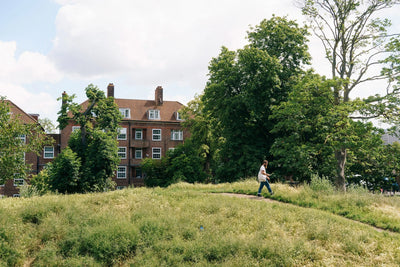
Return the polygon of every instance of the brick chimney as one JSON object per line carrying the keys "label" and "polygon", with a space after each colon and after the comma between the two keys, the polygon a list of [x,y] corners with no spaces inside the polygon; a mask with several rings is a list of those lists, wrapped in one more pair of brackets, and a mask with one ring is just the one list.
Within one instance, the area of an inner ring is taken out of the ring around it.
{"label": "brick chimney", "polygon": [[37,121],[38,121],[39,117],[39,114],[28,114]]}
{"label": "brick chimney", "polygon": [[65,98],[67,94],[65,90],[62,94],[62,105],[63,107],[66,103],[66,99]]}
{"label": "brick chimney", "polygon": [[161,86],[157,86],[157,87],[155,91],[155,102],[157,106],[163,104],[163,88]]}
{"label": "brick chimney", "polygon": [[113,83],[109,83],[108,87],[107,88],[107,97],[114,97],[114,85]]}

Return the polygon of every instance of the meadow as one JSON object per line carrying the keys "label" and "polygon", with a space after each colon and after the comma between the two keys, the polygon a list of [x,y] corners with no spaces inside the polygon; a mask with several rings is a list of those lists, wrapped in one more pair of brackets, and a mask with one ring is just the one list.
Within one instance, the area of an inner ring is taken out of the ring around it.
{"label": "meadow", "polygon": [[275,194],[270,197],[264,188],[264,196],[275,201],[262,201],[262,197],[249,199],[227,196],[219,193],[226,192],[255,195],[258,185],[254,178],[234,183],[213,185],[179,183],[166,188],[132,188],[105,193],[64,195],[50,195],[28,198],[9,198],[0,200],[0,266],[400,266],[400,198],[372,194],[356,188],[345,194],[336,192],[329,187],[322,185],[291,187],[284,184],[271,184]]}

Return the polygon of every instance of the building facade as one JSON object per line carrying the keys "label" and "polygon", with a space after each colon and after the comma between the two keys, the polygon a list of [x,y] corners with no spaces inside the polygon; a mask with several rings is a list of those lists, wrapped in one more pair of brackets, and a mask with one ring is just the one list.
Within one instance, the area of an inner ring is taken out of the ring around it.
{"label": "building facade", "polygon": [[[111,83],[107,86],[107,97],[113,97],[123,117],[120,126],[120,133],[117,138],[118,142],[118,153],[121,160],[114,180],[117,185],[117,189],[121,189],[128,186],[140,186],[144,185],[143,179],[145,175],[142,171],[140,166],[143,159],[147,158],[158,159],[166,155],[167,151],[183,143],[190,133],[184,131],[181,125],[181,121],[179,110],[184,106],[176,101],[163,101],[163,88],[159,85],[155,91],[155,96],[153,100],[120,99],[114,97],[115,86]],[[70,120],[70,124],[61,131],[60,144],[61,150],[67,146],[70,135],[75,129],[79,129],[79,125]],[[80,105],[84,108],[89,104],[87,100]]]}
{"label": "building facade", "polygon": [[[184,106],[176,101],[163,101],[163,88],[159,85],[155,91],[155,96],[153,100],[146,100],[124,99],[114,98],[115,102],[118,106],[123,118],[120,124],[120,133],[117,138],[118,142],[118,153],[121,159],[117,172],[113,179],[117,184],[116,189],[121,189],[130,186],[140,186],[144,185],[143,179],[145,175],[142,171],[140,166],[143,159],[147,158],[158,159],[166,155],[167,151],[174,148],[178,145],[183,143],[185,139],[189,136],[189,133],[184,131],[181,125],[181,121],[179,110]],[[42,153],[38,156],[34,153],[26,153],[25,158],[25,163],[31,165],[31,171],[28,176],[28,180],[32,175],[37,174],[43,169],[46,164],[54,160],[68,144],[69,138],[72,132],[80,127],[71,120],[69,124],[58,134],[50,134],[54,141],[53,145],[44,147]],[[16,176],[0,186],[0,196],[15,197],[19,196],[19,187],[28,181],[22,178]],[[9,103],[12,114],[19,115],[22,123],[38,123],[38,114],[28,114],[21,109],[9,100],[4,100]],[[114,85],[110,83],[107,88],[107,97],[114,97]],[[80,105],[84,108],[89,104],[87,100]],[[29,142],[26,137],[21,137],[23,142]]]}
{"label": "building facade", "polygon": [[[51,134],[51,136],[54,140],[53,146],[45,146],[39,156],[32,152],[24,154],[25,163],[31,166],[31,170],[28,174],[28,178],[35,174],[38,174],[48,162],[52,161],[60,152],[60,134]],[[19,187],[27,182],[24,177],[20,177],[16,174],[12,177],[3,184],[0,185],[0,197],[4,196],[11,197],[19,197]],[[11,117],[18,117],[21,123],[32,124],[38,124],[39,114],[29,114],[24,111],[11,101],[9,100],[3,100],[8,104],[10,109],[10,113]],[[27,136],[22,135],[19,137],[21,141],[25,143],[31,142]]]}

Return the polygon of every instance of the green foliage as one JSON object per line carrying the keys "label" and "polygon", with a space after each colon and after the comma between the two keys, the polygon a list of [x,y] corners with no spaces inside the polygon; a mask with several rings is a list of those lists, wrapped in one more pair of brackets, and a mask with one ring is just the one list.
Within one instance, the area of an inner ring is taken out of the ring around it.
{"label": "green foliage", "polygon": [[45,168],[36,175],[33,175],[29,182],[30,182],[30,185],[34,187],[39,195],[43,195],[50,191],[49,182],[49,172],[47,168]]}
{"label": "green foliage", "polygon": [[109,179],[114,175],[120,161],[117,148],[118,144],[114,134],[106,133],[100,130],[94,129],[87,141],[88,145],[83,158],[86,159],[82,166],[80,185],[82,192],[110,190],[110,186],[116,187],[109,183]]}
{"label": "green foliage", "polygon": [[332,182],[327,178],[323,176],[321,177],[315,174],[311,176],[311,180],[309,185],[310,189],[317,192],[330,193],[334,192],[334,188]]}
{"label": "green foliage", "polygon": [[81,191],[79,182],[80,176],[81,161],[77,154],[68,147],[66,147],[51,164],[48,164],[49,180],[49,186],[52,191],[56,191],[60,193],[75,193]]}
{"label": "green foliage", "polygon": [[198,154],[198,151],[196,151],[196,147],[192,144],[191,139],[185,141],[185,144],[177,147],[172,151],[168,154],[168,158],[169,162],[167,169],[167,173],[171,174],[173,178],[171,179],[174,181],[183,181],[191,183],[200,182],[205,182],[207,177],[205,170],[203,169],[205,158]]}
{"label": "green foliage", "polygon": [[25,184],[23,186],[19,187],[19,193],[20,197],[25,197],[27,198],[36,196],[40,196],[40,192],[39,191],[36,187],[37,186]]}
{"label": "green foliage", "polygon": [[[336,165],[337,172],[336,186],[345,191],[345,172],[349,140],[352,140],[354,136],[352,127],[348,127],[353,119],[377,119],[398,124],[400,111],[399,105],[400,101],[400,92],[398,88],[400,64],[399,58],[400,44],[399,35],[392,35],[388,33],[391,22],[387,19],[379,17],[378,12],[400,4],[398,0],[378,1],[338,1],[304,0],[301,7],[304,15],[308,18],[316,36],[322,41],[331,70],[331,79],[336,82],[331,85],[331,90],[336,113],[340,118],[331,130],[334,136]],[[377,94],[361,100],[351,100],[351,93],[362,84],[377,80],[385,80],[389,83],[382,88],[383,95]],[[367,70],[379,67],[382,71],[377,74]]]}
{"label": "green foliage", "polygon": [[[53,140],[45,135],[40,125],[24,123],[20,118],[20,116],[10,113],[9,103],[2,97],[0,97],[0,184],[4,184],[6,180],[13,179],[15,174],[17,174],[21,177],[26,177],[27,172],[31,169],[30,166],[26,165],[24,159],[24,153],[29,153],[31,152],[39,155],[45,145],[52,145]],[[20,136],[24,136],[25,141],[24,143]]]}
{"label": "green foliage", "polygon": [[266,157],[270,157],[269,152],[274,136],[269,133],[275,123],[269,119],[271,112],[271,106],[275,105],[286,99],[288,93],[291,89],[291,85],[301,71],[301,64],[308,62],[309,57],[305,43],[306,28],[300,28],[294,21],[290,21],[285,18],[273,17],[272,19],[263,21],[248,33],[249,45],[235,52],[223,47],[219,56],[212,59],[209,68],[209,79],[201,100],[205,104],[201,112],[211,119],[209,123],[218,131],[211,132],[215,135],[214,140],[219,140],[218,162],[214,165],[217,179],[223,181],[234,181],[242,177],[249,177],[256,173],[260,163]]}
{"label": "green foliage", "polygon": [[[115,183],[111,182],[111,177],[113,177],[120,161],[118,154],[118,143],[116,139],[118,132],[121,115],[112,97],[106,98],[103,91],[100,90],[95,86],[91,84],[85,89],[88,100],[88,105],[84,111],[80,105],[73,102],[74,96],[70,96],[63,94],[62,99],[63,103],[59,115],[58,121],[61,129],[65,128],[71,119],[81,126],[80,131],[77,131],[70,136],[69,142],[69,146],[76,154],[77,158],[81,163],[79,169],[79,176],[76,178],[77,188],[71,192],[85,192],[106,191],[115,187]],[[72,113],[72,118],[68,115]]]}
{"label": "green foliage", "polygon": [[159,186],[162,187],[166,187],[176,182],[169,178],[167,171],[168,165],[168,161],[167,157],[162,157],[160,160],[147,158],[142,161],[141,166],[143,172],[147,174],[144,178],[144,182],[146,186],[153,187]]}

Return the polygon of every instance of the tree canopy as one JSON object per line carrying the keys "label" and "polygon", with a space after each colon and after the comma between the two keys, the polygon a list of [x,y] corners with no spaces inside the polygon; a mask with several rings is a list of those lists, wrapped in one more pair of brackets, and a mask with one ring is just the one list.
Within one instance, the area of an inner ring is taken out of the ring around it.
{"label": "tree canopy", "polygon": [[[379,18],[379,11],[389,8],[400,3],[398,0],[387,1],[377,0],[362,1],[354,0],[328,1],[322,0],[303,0],[302,5],[303,14],[308,18],[315,35],[320,39],[325,50],[327,59],[330,64],[331,74],[329,78],[335,81],[331,86],[333,101],[336,110],[340,110],[340,122],[330,129],[336,133],[336,143],[335,152],[337,176],[336,183],[337,187],[345,190],[345,167],[349,145],[348,140],[354,135],[351,129],[351,124],[349,120],[379,118],[392,122],[399,122],[400,101],[399,96],[399,77],[400,63],[399,59],[400,43],[398,34],[389,34],[388,29],[391,25],[390,20]],[[378,80],[386,81],[388,85],[381,89],[382,94],[376,94],[360,101],[355,98],[351,99],[351,92],[368,82]],[[373,72],[378,66],[382,70],[377,73]]]}
{"label": "tree canopy", "polygon": [[4,184],[6,180],[13,179],[16,174],[19,177],[25,178],[31,167],[25,163],[25,153],[33,152],[39,155],[43,148],[43,146],[52,144],[53,140],[46,136],[40,125],[36,123],[24,123],[17,114],[11,114],[9,103],[2,97],[0,97],[0,184]]}

